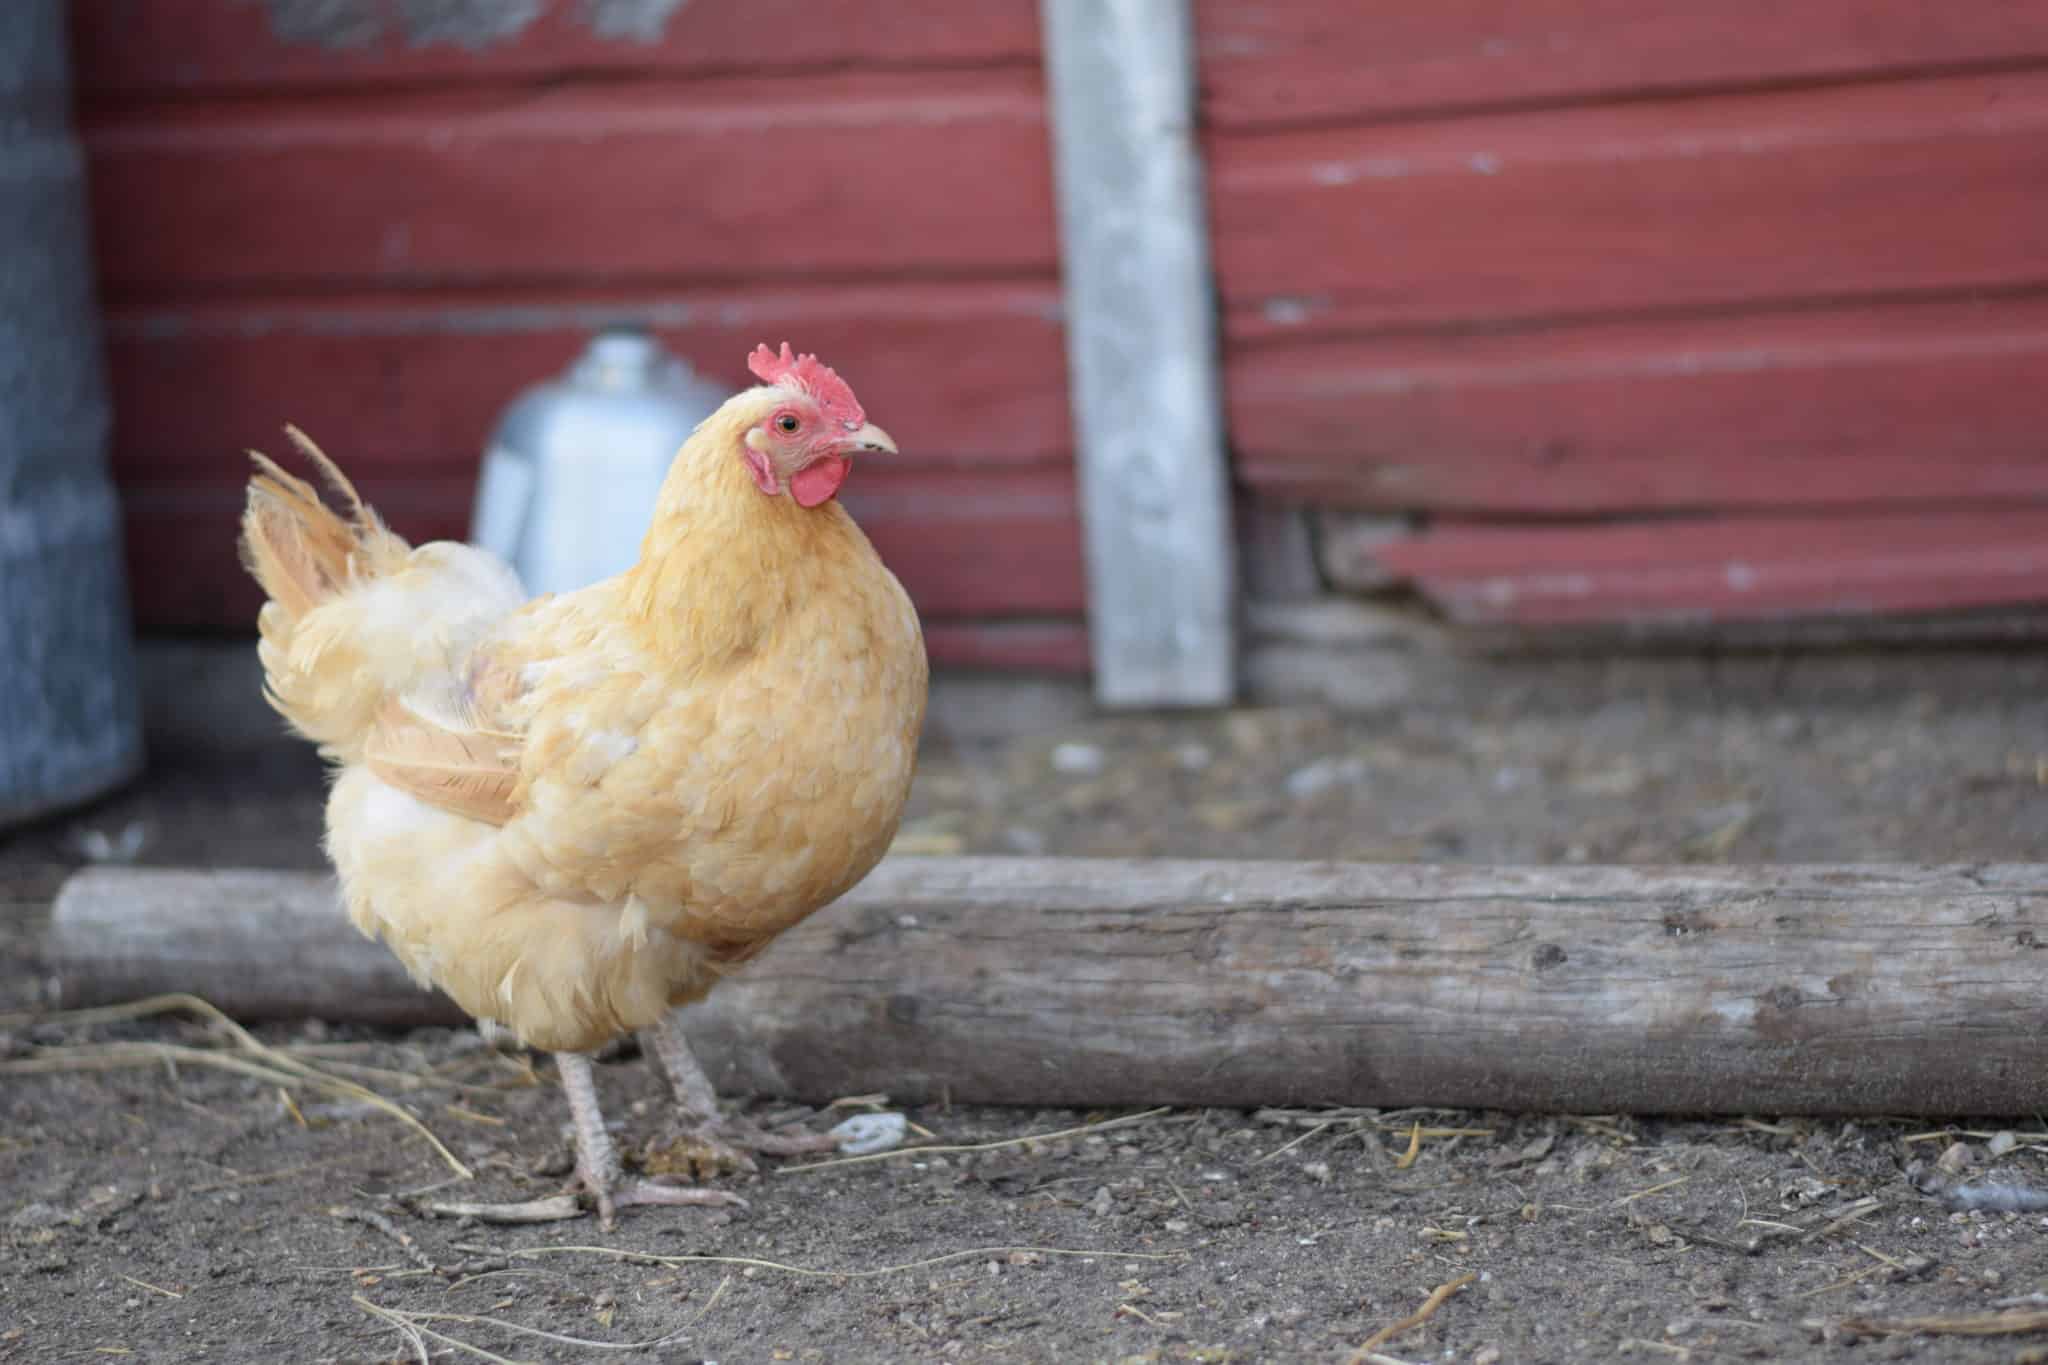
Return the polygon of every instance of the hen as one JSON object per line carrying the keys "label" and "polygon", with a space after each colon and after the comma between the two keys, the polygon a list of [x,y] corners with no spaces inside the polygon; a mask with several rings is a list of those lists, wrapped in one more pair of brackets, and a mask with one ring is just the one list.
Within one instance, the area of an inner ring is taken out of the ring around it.
{"label": "hen", "polygon": [[598,1108],[588,1052],[635,1029],[671,1077],[687,1132],[720,1154],[830,1146],[829,1139],[776,1137],[719,1115],[712,1085],[692,1057],[672,1012],[866,875],[891,843],[910,785],[928,685],[920,625],[906,593],[835,498],[856,455],[896,450],[833,370],[784,346],[757,349],[748,363],[761,385],[735,395],[696,429],[672,462],[634,568],[585,589],[528,601],[510,567],[477,548],[442,541],[414,547],[390,531],[310,439],[289,433],[347,504],[342,517],[311,486],[257,454],[241,536],[245,562],[268,596],[259,618],[268,701],[338,769],[327,808],[327,845],[353,923],[389,946],[417,980],[439,986],[469,1013],[555,1055],[574,1121],[577,1180],[608,1223],[625,1204],[733,1202],[724,1193],[648,1180],[627,1182]]}

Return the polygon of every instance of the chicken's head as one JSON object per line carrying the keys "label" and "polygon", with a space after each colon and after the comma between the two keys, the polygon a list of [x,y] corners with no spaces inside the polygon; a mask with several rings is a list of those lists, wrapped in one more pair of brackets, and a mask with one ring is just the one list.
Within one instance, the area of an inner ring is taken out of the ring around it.
{"label": "chicken's head", "polygon": [[751,415],[743,438],[745,462],[757,488],[766,496],[787,495],[804,508],[818,507],[834,498],[845,480],[854,454],[875,451],[894,453],[897,447],[887,433],[867,422],[862,408],[849,386],[813,355],[794,356],[786,341],[778,354],[761,345],[749,357],[749,369],[766,386],[749,392]]}

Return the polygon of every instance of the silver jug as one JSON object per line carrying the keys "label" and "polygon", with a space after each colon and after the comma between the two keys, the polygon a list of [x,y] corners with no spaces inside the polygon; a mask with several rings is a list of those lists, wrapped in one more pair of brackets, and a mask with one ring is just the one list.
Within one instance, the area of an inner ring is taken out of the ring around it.
{"label": "silver jug", "polygon": [[642,329],[615,326],[600,333],[562,375],[523,391],[505,410],[487,451],[476,497],[470,540],[510,562],[533,595],[572,590],[621,572],[634,563],[667,467],[685,439],[727,396],[700,378]]}

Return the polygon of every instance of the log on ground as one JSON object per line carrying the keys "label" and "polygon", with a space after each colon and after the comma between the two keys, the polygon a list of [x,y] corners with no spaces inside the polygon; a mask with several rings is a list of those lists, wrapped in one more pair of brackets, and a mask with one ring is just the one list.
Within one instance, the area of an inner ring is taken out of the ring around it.
{"label": "log on ground", "polygon": [[[2040,1041],[2048,1020],[2048,867],[1488,868],[1141,860],[895,858],[689,1010],[691,1038],[722,1089],[811,1099],[882,1090],[898,1099],[1051,1105],[1344,1103],[1599,1112],[2006,1115],[2037,1111],[2048,1088]],[[49,955],[67,1006],[190,990],[245,1018],[319,1016],[397,1024],[457,1018],[447,1001],[414,989],[384,950],[346,927],[330,879],[300,874],[89,869],[69,881],[55,906]]]}

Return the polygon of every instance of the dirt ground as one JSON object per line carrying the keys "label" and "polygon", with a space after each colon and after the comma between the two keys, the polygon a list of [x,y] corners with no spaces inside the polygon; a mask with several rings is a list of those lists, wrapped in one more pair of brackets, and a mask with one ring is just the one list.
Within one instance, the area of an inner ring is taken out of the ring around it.
{"label": "dirt ground", "polygon": [[[220,1037],[189,1018],[96,1022],[37,1017],[39,926],[61,876],[89,855],[172,864],[317,865],[319,775],[303,753],[169,754],[142,785],[98,807],[0,841],[0,1058],[58,1069],[0,1075],[0,1362],[526,1360],[1341,1361],[1372,1341],[1373,1359],[1512,1363],[1585,1360],[2048,1361],[2048,1216],[1951,1211],[1904,1178],[1916,1158],[2010,1181],[2048,1184],[2048,1123],[1747,1116],[1704,1120],[1360,1110],[1110,1114],[923,1107],[909,1116],[944,1147],[812,1171],[787,1162],[727,1182],[750,1202],[745,1211],[633,1210],[607,1235],[590,1219],[510,1228],[428,1216],[432,1200],[533,1198],[557,1187],[566,1147],[552,1072],[455,1032],[393,1036],[317,1022],[262,1031],[264,1043],[400,1098],[477,1176],[460,1185],[421,1136],[363,1102],[182,1061],[87,1071],[63,1048],[124,1041],[216,1047]],[[1936,673],[1819,703],[1766,689],[1501,694],[1487,706],[1350,718],[1308,708],[1088,721],[999,743],[933,733],[901,847],[907,853],[1155,854],[1490,862],[2029,860],[2048,844],[2048,691],[1978,686]],[[600,1068],[602,1094],[628,1145],[658,1125],[664,1097],[648,1067],[627,1054]],[[1974,1337],[1903,1330],[1915,1316],[2036,1313],[2044,1330]],[[1418,1327],[1385,1333],[1457,1284]],[[770,1099],[750,1111],[773,1118],[811,1115]]]}

